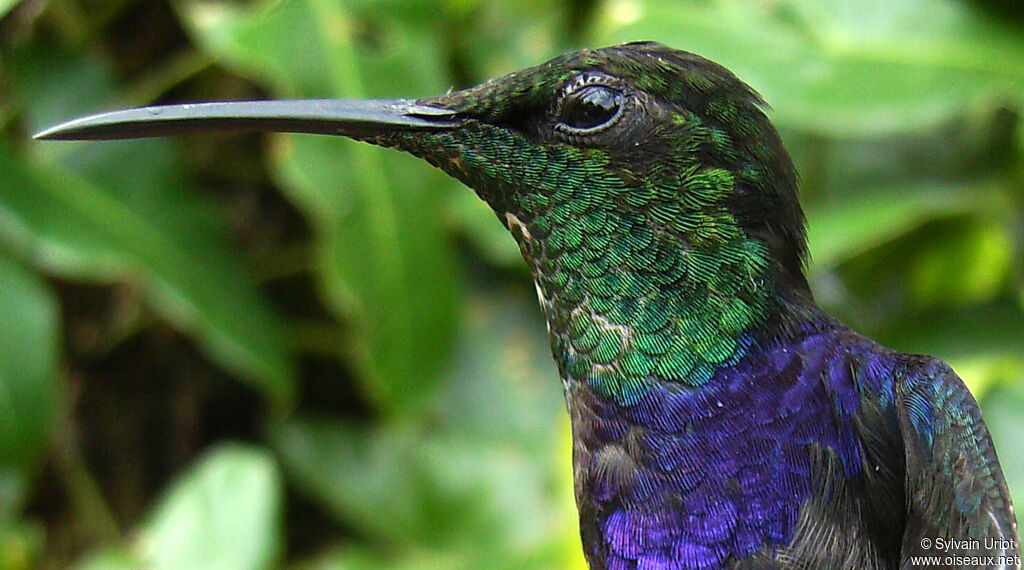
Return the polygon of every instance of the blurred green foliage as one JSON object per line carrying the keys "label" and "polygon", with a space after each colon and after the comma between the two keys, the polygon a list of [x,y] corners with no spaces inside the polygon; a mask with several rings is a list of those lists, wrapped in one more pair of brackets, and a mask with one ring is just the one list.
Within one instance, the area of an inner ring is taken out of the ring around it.
{"label": "blurred green foliage", "polygon": [[79,114],[158,101],[276,97],[412,97],[442,92],[536,63],[571,48],[651,38],[722,62],[764,94],[801,172],[813,254],[810,277],[820,303],[857,329],[901,350],[936,354],[952,363],[980,399],[1018,504],[1024,504],[1024,159],[1024,17],[1014,3],[949,0],[650,1],[294,0],[275,2],[96,0],[0,0],[0,368],[0,569],[55,568],[579,568],[583,567],[572,501],[567,419],[532,290],[511,239],[472,193],[411,157],[329,137],[230,135],[109,143],[35,143],[28,134]]}

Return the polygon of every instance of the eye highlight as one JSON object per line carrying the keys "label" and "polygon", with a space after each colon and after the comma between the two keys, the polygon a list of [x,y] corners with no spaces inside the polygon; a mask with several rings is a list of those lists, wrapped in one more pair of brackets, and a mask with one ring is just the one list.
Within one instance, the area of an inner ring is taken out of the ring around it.
{"label": "eye highlight", "polygon": [[556,127],[570,134],[589,134],[598,132],[612,125],[621,115],[624,99],[624,95],[620,89],[602,82],[600,77],[584,76],[566,88],[559,102],[556,114]]}

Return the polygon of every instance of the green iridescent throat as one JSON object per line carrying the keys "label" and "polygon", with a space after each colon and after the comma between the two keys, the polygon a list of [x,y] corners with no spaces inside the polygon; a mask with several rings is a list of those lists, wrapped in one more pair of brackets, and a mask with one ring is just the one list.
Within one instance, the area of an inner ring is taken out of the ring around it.
{"label": "green iridescent throat", "polygon": [[[736,361],[750,344],[751,334],[784,306],[779,291],[806,292],[802,264],[805,243],[792,163],[763,112],[761,98],[724,69],[699,57],[651,48],[649,52],[582,51],[469,89],[419,102],[453,110],[464,121],[458,129],[428,133],[396,133],[371,140],[419,155],[470,186],[491,206],[516,239],[531,270],[548,324],[555,358],[567,383],[587,383],[597,395],[624,405],[634,404],[657,381],[697,387],[709,381],[717,369]],[[603,88],[617,107],[593,128],[569,129],[563,106],[581,86]]]}
{"label": "green iridescent throat", "polygon": [[407,151],[424,144],[434,149],[431,162],[473,187],[492,206],[515,237],[535,279],[552,338],[552,348],[564,378],[587,382],[599,395],[628,406],[646,392],[652,373],[661,379],[696,387],[708,381],[718,367],[739,357],[744,346],[741,337],[762,322],[773,295],[768,277],[768,249],[745,234],[728,207],[736,176],[727,169],[698,165],[690,153],[680,153],[676,161],[660,165],[659,171],[638,179],[616,172],[605,151],[558,144],[538,145],[507,129],[482,123],[449,133],[386,141]]}

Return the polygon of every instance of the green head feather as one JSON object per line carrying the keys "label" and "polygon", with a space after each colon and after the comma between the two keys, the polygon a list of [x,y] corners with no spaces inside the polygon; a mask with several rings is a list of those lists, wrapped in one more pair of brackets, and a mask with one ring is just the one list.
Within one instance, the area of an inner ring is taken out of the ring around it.
{"label": "green head feather", "polygon": [[722,67],[700,57],[650,42],[572,53],[470,89],[417,102],[453,110],[467,122],[457,129],[431,133],[398,133],[372,139],[375,143],[398,147],[422,157],[474,188],[512,232],[533,274],[552,335],[553,348],[565,379],[585,381],[599,394],[627,404],[639,397],[650,376],[693,386],[707,381],[716,368],[740,356],[751,331],[763,325],[784,291],[807,295],[801,264],[806,252],[803,216],[798,203],[795,171],[755,92]]}

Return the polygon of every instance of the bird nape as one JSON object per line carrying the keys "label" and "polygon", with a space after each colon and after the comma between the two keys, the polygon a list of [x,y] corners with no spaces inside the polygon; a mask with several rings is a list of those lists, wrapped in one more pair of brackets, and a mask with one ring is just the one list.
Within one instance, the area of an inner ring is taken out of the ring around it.
{"label": "bird nape", "polygon": [[853,332],[816,307],[805,278],[806,238],[794,167],[757,94],[723,67],[696,55],[652,43],[633,43],[601,49],[576,51],[468,89],[420,100],[231,102],[170,106],[115,112],[77,120],[36,135],[43,139],[111,139],[218,130],[265,130],[340,135],[412,153],[465,183],[487,202],[515,238],[535,281],[571,417],[576,497],[586,558],[593,570],[749,568],[770,569],[1020,568],[1019,540],[1010,496],[977,403],[950,367],[930,357],[897,353]]}

